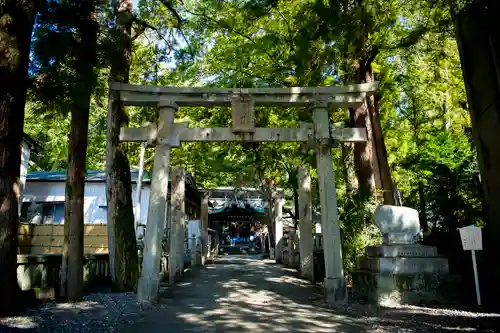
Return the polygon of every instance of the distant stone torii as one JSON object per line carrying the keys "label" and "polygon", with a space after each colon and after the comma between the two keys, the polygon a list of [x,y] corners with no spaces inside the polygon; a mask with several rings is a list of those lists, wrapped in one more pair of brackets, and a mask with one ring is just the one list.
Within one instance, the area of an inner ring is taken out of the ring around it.
{"label": "distant stone torii", "polygon": [[[144,86],[111,82],[110,87],[110,96],[118,96],[125,106],[150,106],[159,108],[159,117],[153,124],[138,128],[121,128],[120,141],[147,142],[156,147],[145,239],[143,266],[138,286],[138,301],[155,301],[158,296],[160,279],[159,274],[161,255],[161,239],[164,231],[170,157],[170,149],[180,146],[181,142],[302,142],[311,144],[316,151],[318,181],[319,185],[322,229],[324,239],[325,273],[325,286],[328,303],[332,305],[347,300],[346,282],[343,275],[340,231],[331,150],[335,141],[362,142],[367,140],[366,130],[362,128],[340,128],[330,124],[328,109],[332,107],[357,107],[370,95],[374,93],[378,83],[372,83],[340,86],[305,88],[301,87],[287,88],[191,88]],[[180,244],[183,240],[184,210],[183,173],[177,170],[172,173],[171,218],[169,231],[170,235],[169,274],[173,275],[181,269],[183,260],[183,248]],[[228,106],[232,107],[232,128],[189,128],[187,123],[174,123],[175,110],[184,106],[203,106],[207,107]],[[301,123],[299,128],[263,128],[255,127],[255,106],[294,107],[309,107],[312,113],[313,123]],[[281,218],[281,212],[274,212],[275,218]],[[276,205],[279,210],[282,206],[279,199]],[[201,228],[209,228],[202,220]],[[301,214],[305,218],[310,218],[311,214]],[[304,202],[301,207],[311,207]],[[305,196],[303,200],[310,200],[310,196]]]}

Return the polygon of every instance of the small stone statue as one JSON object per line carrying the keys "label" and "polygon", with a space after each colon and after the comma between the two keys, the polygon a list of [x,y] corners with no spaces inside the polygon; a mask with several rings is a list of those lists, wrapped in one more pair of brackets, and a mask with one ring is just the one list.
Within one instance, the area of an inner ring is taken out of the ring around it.
{"label": "small stone statue", "polygon": [[384,244],[416,244],[421,238],[421,230],[418,211],[412,208],[400,206],[382,205],[378,205],[375,210],[373,216],[374,223],[380,230],[383,236]]}

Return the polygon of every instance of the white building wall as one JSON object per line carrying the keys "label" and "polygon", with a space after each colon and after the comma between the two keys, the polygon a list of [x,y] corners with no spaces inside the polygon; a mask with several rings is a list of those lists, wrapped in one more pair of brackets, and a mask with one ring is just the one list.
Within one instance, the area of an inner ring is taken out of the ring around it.
{"label": "white building wall", "polygon": [[[88,183],[85,186],[84,205],[85,224],[105,224],[107,221],[107,210],[106,187],[104,182]],[[27,182],[23,198],[23,202],[65,202],[65,182],[42,182],[30,181]],[[148,184],[143,184],[140,213],[141,217],[141,223],[146,224],[150,189]],[[132,198],[134,198],[135,189],[133,189]]]}

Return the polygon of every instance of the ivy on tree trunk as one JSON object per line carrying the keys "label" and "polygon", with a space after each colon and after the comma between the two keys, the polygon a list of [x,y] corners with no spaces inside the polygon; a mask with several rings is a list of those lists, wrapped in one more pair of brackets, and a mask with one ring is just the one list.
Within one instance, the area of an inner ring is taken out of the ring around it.
{"label": "ivy on tree trunk", "polygon": [[[113,286],[115,290],[126,291],[133,290],[137,282],[138,276],[138,258],[133,209],[130,167],[125,151],[119,141],[120,127],[128,125],[128,119],[117,94],[111,93],[107,121],[107,146],[106,169],[107,195],[108,209],[107,213],[110,261],[112,272]],[[116,28],[118,37],[116,58],[112,60],[110,81],[129,82],[129,75],[131,55],[132,0],[122,0],[118,2],[117,19],[118,23]]]}

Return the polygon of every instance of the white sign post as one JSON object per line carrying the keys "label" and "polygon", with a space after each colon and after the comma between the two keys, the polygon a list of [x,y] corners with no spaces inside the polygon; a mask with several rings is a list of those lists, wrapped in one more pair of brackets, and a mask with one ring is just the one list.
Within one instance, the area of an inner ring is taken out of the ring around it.
{"label": "white sign post", "polygon": [[463,228],[459,228],[460,235],[464,251],[471,250],[474,277],[477,301],[478,306],[482,305],[481,304],[481,300],[479,287],[477,267],[476,261],[475,250],[482,250],[482,239],[481,228],[471,225]]}

